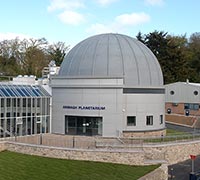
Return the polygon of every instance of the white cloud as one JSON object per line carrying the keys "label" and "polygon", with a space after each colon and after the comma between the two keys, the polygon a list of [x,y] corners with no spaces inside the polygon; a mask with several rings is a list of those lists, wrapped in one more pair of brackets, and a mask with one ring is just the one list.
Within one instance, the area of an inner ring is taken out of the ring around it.
{"label": "white cloud", "polygon": [[8,32],[6,33],[0,33],[0,41],[6,40],[10,40],[15,39],[17,38],[21,40],[25,39],[29,39],[32,38],[32,37],[28,35],[15,33]]}
{"label": "white cloud", "polygon": [[86,29],[86,32],[90,34],[97,34],[106,33],[113,32],[113,28],[105,25],[104,24],[96,23],[97,24],[93,24],[89,27],[91,28]]}
{"label": "white cloud", "polygon": [[116,17],[115,18],[112,23],[108,24],[104,24],[98,23],[91,25],[87,30],[86,28],[86,32],[92,34],[109,33],[111,32],[116,33],[126,33],[127,29],[131,27],[146,23],[147,23],[150,21],[150,17],[149,15],[142,12],[143,13],[139,13],[123,14]]}
{"label": "white cloud", "polygon": [[81,23],[85,21],[84,16],[81,14],[74,11],[65,11],[57,16],[59,17],[59,18],[63,23],[68,24],[75,25],[79,25]]}
{"label": "white cloud", "polygon": [[164,0],[145,0],[145,3],[153,6],[162,6],[164,4]]}
{"label": "white cloud", "polygon": [[60,21],[66,24],[75,25],[79,25],[79,24],[84,22],[85,20],[85,19],[84,15],[78,12],[78,10],[85,7],[84,3],[82,2],[85,0],[51,0],[51,4],[47,8],[49,12],[53,12],[54,11],[59,10],[59,13],[57,15]]}
{"label": "white cloud", "polygon": [[82,1],[80,0],[51,0],[51,4],[47,7],[48,11],[52,12],[50,11],[52,11],[64,9],[65,10],[72,10],[84,7],[84,5]]}
{"label": "white cloud", "polygon": [[98,3],[103,6],[113,3],[119,0],[96,0],[97,2]]}
{"label": "white cloud", "polygon": [[127,14],[123,14],[116,17],[115,20],[117,24],[120,24],[124,26],[128,25],[129,27],[129,25],[132,26],[144,23],[149,22],[150,18],[150,16],[149,15],[142,12],[143,13],[137,13]]}

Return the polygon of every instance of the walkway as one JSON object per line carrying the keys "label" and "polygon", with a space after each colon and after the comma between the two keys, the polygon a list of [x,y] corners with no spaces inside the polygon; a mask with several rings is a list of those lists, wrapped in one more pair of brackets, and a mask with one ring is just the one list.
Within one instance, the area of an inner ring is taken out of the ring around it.
{"label": "walkway", "polygon": [[[168,172],[169,176],[168,180],[189,180],[189,176],[192,169],[192,164],[191,159],[172,165],[168,166]],[[194,171],[196,172],[200,172],[200,156],[197,156],[195,161],[194,162]]]}

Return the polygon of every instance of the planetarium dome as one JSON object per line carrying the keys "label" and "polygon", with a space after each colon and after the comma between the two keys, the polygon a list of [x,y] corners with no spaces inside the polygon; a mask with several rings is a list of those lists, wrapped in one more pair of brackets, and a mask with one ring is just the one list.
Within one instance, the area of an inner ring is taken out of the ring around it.
{"label": "planetarium dome", "polygon": [[161,69],[159,63],[157,59],[154,55],[149,48],[148,48],[142,43],[136,39],[125,35],[109,33],[110,34],[102,34],[90,37],[82,41],[72,48],[66,57],[61,65],[59,76],[62,76],[70,78],[113,78],[118,77],[124,79],[124,86],[127,87],[138,86],[143,87],[150,86],[154,86],[154,87],[163,85],[163,77]]}

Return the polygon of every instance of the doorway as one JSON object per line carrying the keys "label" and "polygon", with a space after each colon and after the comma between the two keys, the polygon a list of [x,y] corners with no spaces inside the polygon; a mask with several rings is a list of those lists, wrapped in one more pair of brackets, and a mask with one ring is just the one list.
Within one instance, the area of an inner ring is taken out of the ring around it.
{"label": "doorway", "polygon": [[98,117],[74,116],[65,116],[65,134],[76,135],[82,135],[91,136],[98,135],[102,135],[102,117]]}

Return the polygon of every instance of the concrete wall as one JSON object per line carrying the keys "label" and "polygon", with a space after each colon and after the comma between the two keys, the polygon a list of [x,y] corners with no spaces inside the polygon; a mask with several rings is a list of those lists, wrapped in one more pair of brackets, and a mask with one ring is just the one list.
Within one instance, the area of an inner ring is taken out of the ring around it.
{"label": "concrete wall", "polygon": [[[189,103],[199,103],[200,101],[200,88],[199,84],[192,83],[180,82],[176,82],[178,83],[174,83],[166,85],[165,86],[166,91],[165,94],[166,98],[166,102],[171,102],[178,103],[182,102]],[[198,94],[193,93],[195,92],[196,90]],[[170,92],[172,92],[173,90],[174,94]]]}

